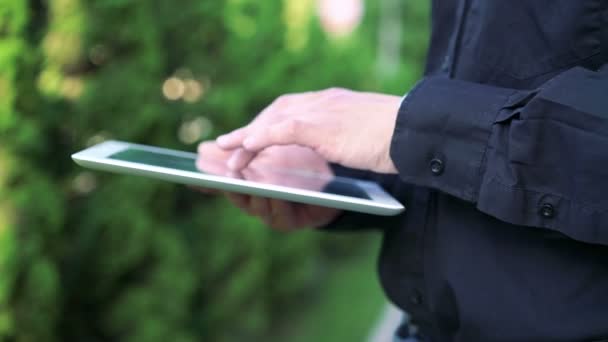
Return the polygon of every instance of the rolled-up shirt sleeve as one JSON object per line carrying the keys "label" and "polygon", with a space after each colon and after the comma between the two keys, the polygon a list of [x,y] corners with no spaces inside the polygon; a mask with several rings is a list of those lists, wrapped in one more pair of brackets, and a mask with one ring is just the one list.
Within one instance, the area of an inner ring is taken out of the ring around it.
{"label": "rolled-up shirt sleeve", "polygon": [[428,77],[419,82],[408,95],[401,105],[392,140],[390,153],[402,181],[435,189],[475,204],[478,209],[501,220],[518,225],[553,229],[581,241],[608,245],[608,67],[595,71],[576,67],[566,71],[534,90],[517,90],[439,77]]}

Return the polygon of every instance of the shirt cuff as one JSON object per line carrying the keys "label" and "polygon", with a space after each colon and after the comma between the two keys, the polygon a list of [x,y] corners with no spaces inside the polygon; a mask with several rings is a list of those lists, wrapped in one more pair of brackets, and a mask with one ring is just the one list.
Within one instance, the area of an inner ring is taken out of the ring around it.
{"label": "shirt cuff", "polygon": [[465,200],[476,202],[483,172],[485,154],[493,123],[500,111],[508,102],[514,91],[512,90],[441,77],[428,77],[419,82],[403,101],[400,107],[391,144],[390,155],[399,173],[400,178],[405,182],[436,189]]}

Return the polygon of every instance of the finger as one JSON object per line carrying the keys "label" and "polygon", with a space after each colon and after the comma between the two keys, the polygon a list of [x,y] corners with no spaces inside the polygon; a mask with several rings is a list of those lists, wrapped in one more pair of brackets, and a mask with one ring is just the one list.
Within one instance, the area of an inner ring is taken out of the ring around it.
{"label": "finger", "polygon": [[225,192],[225,194],[228,200],[234,205],[238,208],[242,210],[247,211],[249,207],[250,197],[249,195]]}
{"label": "finger", "polygon": [[196,167],[199,171],[210,174],[217,175],[221,175],[225,174],[228,170],[225,162],[219,163],[221,162],[206,160],[202,158],[198,158],[196,161]]}
{"label": "finger", "polygon": [[217,138],[216,141],[219,146],[224,149],[233,149],[242,146],[243,140],[254,130],[261,126],[274,123],[278,119],[287,112],[289,112],[288,108],[292,107],[301,108],[306,105],[322,99],[323,91],[314,91],[296,94],[292,94],[281,96],[273,101],[270,105],[260,112],[258,116],[249,124]]}
{"label": "finger", "polygon": [[245,179],[242,172],[240,171],[233,171],[229,170],[223,175],[226,177],[236,179]]}
{"label": "finger", "polygon": [[242,148],[237,148],[227,162],[227,167],[232,171],[239,171],[247,167],[252,160],[253,160],[256,155],[256,153],[248,151]]}
{"label": "finger", "polygon": [[229,158],[231,156],[231,152],[225,151],[219,148],[215,143],[211,142],[203,142],[198,147],[198,156],[196,162],[196,167],[200,170],[204,172],[215,174],[220,174],[224,173],[227,169],[226,162]]}
{"label": "finger", "polygon": [[276,230],[283,231],[287,231],[292,230],[297,227],[295,227],[295,218],[296,216],[295,209],[292,203],[286,201],[273,199],[275,200],[271,200],[270,206],[271,210],[271,216],[267,223],[270,227]]}
{"label": "finger", "polygon": [[252,215],[263,218],[269,216],[271,212],[269,201],[267,198],[252,196],[249,204]]}
{"label": "finger", "polygon": [[339,210],[331,208],[309,205],[298,204],[300,210],[296,210],[296,217],[295,219],[296,225],[306,225],[313,228],[317,228],[326,225],[332,221],[340,214]]}
{"label": "finger", "polygon": [[205,188],[194,186],[185,186],[188,188],[194,191],[199,192],[205,194],[212,195],[216,195],[220,193],[220,191],[218,190],[213,189]]}
{"label": "finger", "polygon": [[197,150],[199,158],[218,160],[226,160],[232,153],[231,151],[227,151],[219,147],[219,145],[213,141],[206,141],[199,144]]}
{"label": "finger", "polygon": [[295,144],[317,150],[318,142],[316,138],[319,133],[315,126],[307,122],[297,119],[289,119],[277,124],[269,126],[267,129],[258,131],[246,138],[243,142],[243,147],[252,152],[258,152],[268,147],[275,145],[286,145]]}
{"label": "finger", "polygon": [[225,150],[229,150],[234,149],[241,146],[243,141],[247,137],[248,126],[246,126],[235,130],[227,134],[218,137],[216,140],[217,145],[221,148]]}

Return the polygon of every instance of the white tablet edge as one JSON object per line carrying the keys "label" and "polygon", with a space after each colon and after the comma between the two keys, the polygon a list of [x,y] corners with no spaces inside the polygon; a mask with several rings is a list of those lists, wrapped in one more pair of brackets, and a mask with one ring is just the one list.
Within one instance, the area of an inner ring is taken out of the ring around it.
{"label": "white tablet edge", "polygon": [[405,209],[402,204],[397,201],[375,183],[347,178],[354,182],[366,192],[370,199],[362,199],[310,190],[299,189],[285,186],[259,183],[250,181],[168,168],[114,159],[108,157],[127,148],[134,148],[157,153],[169,154],[189,158],[196,158],[197,154],[158,147],[111,140],[93,146],[72,155],[72,159],[80,165],[96,169],[115,172],[119,168],[133,174],[149,176],[174,182],[201,186],[201,181],[211,188],[217,188],[228,191],[247,192],[255,195],[275,197],[273,195],[289,194],[302,198],[327,200],[317,204],[322,205],[343,203],[352,205],[347,207],[340,206],[340,209],[363,211],[379,215],[396,215]]}

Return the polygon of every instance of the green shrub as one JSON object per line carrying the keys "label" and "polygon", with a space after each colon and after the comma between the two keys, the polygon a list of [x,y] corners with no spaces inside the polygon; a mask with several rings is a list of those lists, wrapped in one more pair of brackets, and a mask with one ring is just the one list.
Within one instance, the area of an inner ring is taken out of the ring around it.
{"label": "green shrub", "polygon": [[[306,296],[318,281],[328,257],[319,246],[329,240],[313,232],[285,235],[271,232],[254,220],[244,216],[221,199],[203,195],[180,186],[150,180],[87,171],[72,164],[69,154],[99,141],[113,138],[192,151],[198,142],[243,124],[275,97],[283,93],[340,85],[360,89],[404,92],[419,75],[425,41],[407,39],[396,46],[407,53],[393,73],[379,72],[376,65],[378,9],[370,0],[367,17],[356,34],[344,40],[329,40],[315,22],[313,1],[292,0],[276,1],[233,0],[215,1],[52,0],[46,1],[11,0],[0,3],[0,339],[20,341],[95,341],[118,340],[147,341],[221,341],[263,338],[288,319],[290,312],[307,306]],[[404,20],[410,36],[425,36],[425,5],[409,5]],[[305,13],[294,17],[292,11],[299,9]]]}

